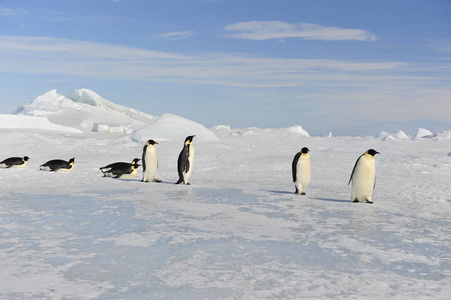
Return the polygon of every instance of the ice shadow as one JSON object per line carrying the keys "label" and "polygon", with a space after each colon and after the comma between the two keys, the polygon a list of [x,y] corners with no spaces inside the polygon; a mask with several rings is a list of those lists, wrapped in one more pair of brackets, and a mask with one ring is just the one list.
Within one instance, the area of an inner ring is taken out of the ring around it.
{"label": "ice shadow", "polygon": [[265,190],[268,192],[278,194],[291,195],[295,195],[295,193],[294,192],[284,191],[269,190]]}
{"label": "ice shadow", "polygon": [[337,199],[325,198],[317,197],[315,198],[311,198],[313,199],[323,201],[334,202],[347,203],[351,203],[351,201],[349,200]]}

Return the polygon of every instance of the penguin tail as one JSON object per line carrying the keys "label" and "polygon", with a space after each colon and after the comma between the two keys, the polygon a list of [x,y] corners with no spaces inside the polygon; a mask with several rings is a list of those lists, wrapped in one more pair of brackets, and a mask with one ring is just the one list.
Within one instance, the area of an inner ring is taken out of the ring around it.
{"label": "penguin tail", "polygon": [[183,179],[181,178],[174,184],[179,184],[183,182]]}

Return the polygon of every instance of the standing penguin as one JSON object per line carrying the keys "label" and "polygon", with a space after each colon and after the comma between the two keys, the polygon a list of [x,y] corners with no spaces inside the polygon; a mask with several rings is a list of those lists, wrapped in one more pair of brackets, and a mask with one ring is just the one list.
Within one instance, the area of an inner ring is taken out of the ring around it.
{"label": "standing penguin", "polygon": [[122,162],[118,162],[110,164],[104,167],[100,168],[101,171],[104,175],[104,177],[123,178],[129,178],[127,179],[134,178],[137,174],[137,169],[140,165],[138,163],[140,159],[136,158],[131,162],[133,163]]}
{"label": "standing penguin", "polygon": [[69,172],[73,170],[74,164],[74,158],[72,158],[68,161],[61,160],[59,159],[51,160],[47,162],[40,166],[40,170],[47,171],[52,171],[57,172],[55,171]]}
{"label": "standing penguin", "polygon": [[352,180],[351,202],[360,202],[373,203],[372,199],[372,195],[375,184],[376,179],[375,174],[375,160],[374,155],[378,154],[380,153],[373,149],[369,149],[363,154],[358,158],[354,166],[348,185]]}
{"label": "standing penguin", "polygon": [[310,151],[307,147],[303,147],[300,152],[297,153],[294,158],[292,164],[292,173],[293,181],[295,184],[295,189],[296,187],[295,194],[306,195],[305,191],[310,183],[311,177],[310,155],[307,153]]}
{"label": "standing penguin", "polygon": [[0,168],[24,168],[27,166],[27,162],[29,159],[28,155],[23,157],[11,157],[6,159],[1,162],[0,163]]}
{"label": "standing penguin", "polygon": [[152,181],[157,182],[161,182],[161,180],[157,177],[158,159],[157,161],[156,149],[154,145],[159,143],[149,139],[143,149],[142,159],[143,165],[143,176],[142,181],[144,182],[148,182]]}
{"label": "standing penguin", "polygon": [[175,183],[178,184],[183,183],[187,185],[191,184],[188,181],[191,175],[193,167],[194,159],[194,149],[192,143],[192,141],[195,135],[191,136],[188,136],[185,140],[184,146],[178,157],[178,168],[179,180]]}

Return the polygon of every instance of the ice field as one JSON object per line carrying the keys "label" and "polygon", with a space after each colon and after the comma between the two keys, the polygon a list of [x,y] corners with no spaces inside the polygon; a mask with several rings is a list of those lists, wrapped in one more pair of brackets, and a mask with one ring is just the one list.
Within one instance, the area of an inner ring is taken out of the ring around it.
{"label": "ice field", "polygon": [[[23,169],[0,169],[0,262],[0,299],[448,299],[451,294],[451,132],[430,134],[422,129],[416,138],[400,133],[382,134],[378,137],[311,137],[299,126],[274,129],[251,128],[237,129],[221,126],[208,129],[194,122],[170,114],[159,118],[107,104],[108,109],[88,100],[94,95],[85,96],[72,103],[54,92],[40,99],[39,112],[31,102],[26,114],[0,115],[0,161],[11,156],[29,156],[28,166]],[[135,179],[115,179],[103,177],[99,168],[109,163],[140,158],[145,140],[156,139],[161,183],[141,183],[142,168]],[[380,152],[376,157],[376,185],[373,195],[374,204],[351,204],[348,182],[355,160],[370,147]],[[312,180],[305,196],[295,195],[291,175],[291,160],[304,145],[311,150]],[[184,137],[194,134],[196,154],[191,186],[177,185],[177,157],[183,146]],[[67,159],[75,156],[75,168],[70,174],[39,171],[39,165],[52,158]]]}

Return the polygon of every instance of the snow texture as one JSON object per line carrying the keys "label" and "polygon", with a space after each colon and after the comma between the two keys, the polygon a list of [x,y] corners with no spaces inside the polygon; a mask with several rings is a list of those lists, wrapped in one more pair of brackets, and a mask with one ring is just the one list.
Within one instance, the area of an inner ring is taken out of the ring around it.
{"label": "snow texture", "polygon": [[68,127],[73,127],[84,132],[92,131],[113,133],[128,134],[139,128],[154,122],[157,118],[139,111],[116,104],[104,99],[94,92],[87,89],[80,89],[70,93],[67,97],[57,93],[56,90],[52,90],[38,97],[34,100],[18,108],[15,113],[16,115],[39,116],[46,116],[51,123]]}
{"label": "snow texture", "polygon": [[431,137],[433,133],[428,130],[423,128],[418,128],[417,134],[415,135],[414,139],[429,137]]}
{"label": "snow texture", "polygon": [[184,140],[187,136],[196,135],[195,140],[203,142],[212,142],[216,143],[219,142],[218,138],[214,135],[212,131],[200,124],[182,117],[171,114],[164,114],[156,121],[154,123],[143,128],[138,129],[130,135],[133,141],[144,143],[151,137],[156,141],[179,140],[185,141]]}
{"label": "snow texture", "polygon": [[[196,157],[190,186],[174,185],[178,177],[176,163],[184,139],[165,129],[157,149],[160,183],[141,183],[142,168],[135,179],[103,178],[99,168],[112,162],[128,161],[141,156],[143,141],[155,137],[159,128],[140,123],[145,128],[135,142],[126,134],[105,134],[93,132],[72,133],[55,130],[30,129],[30,126],[9,128],[2,125],[0,129],[0,160],[13,156],[30,156],[26,169],[0,169],[0,250],[1,270],[0,299],[448,299],[451,294],[451,188],[450,131],[423,138],[392,142],[370,137],[309,137],[300,130],[251,128],[241,129],[219,126],[207,131],[196,123],[173,115],[166,115],[158,120],[171,120],[192,134],[213,133],[217,138],[194,144]],[[373,196],[374,205],[350,203],[350,187],[347,183],[356,159],[370,147],[380,152],[376,157],[377,181]],[[305,146],[311,150],[312,180],[305,196],[295,195],[290,173],[293,156]],[[76,157],[72,173],[39,172],[39,165],[51,159]],[[94,115],[104,109],[82,115],[91,121],[102,117]],[[23,116],[22,124],[36,122],[34,117]],[[42,105],[39,111],[49,111],[50,106]]]}
{"label": "snow texture", "polygon": [[78,133],[82,133],[82,131],[78,129],[70,127],[63,126],[51,123],[49,121],[46,117],[32,116],[15,115],[5,114],[0,114],[0,128],[9,129],[35,129],[46,130],[67,132]]}

